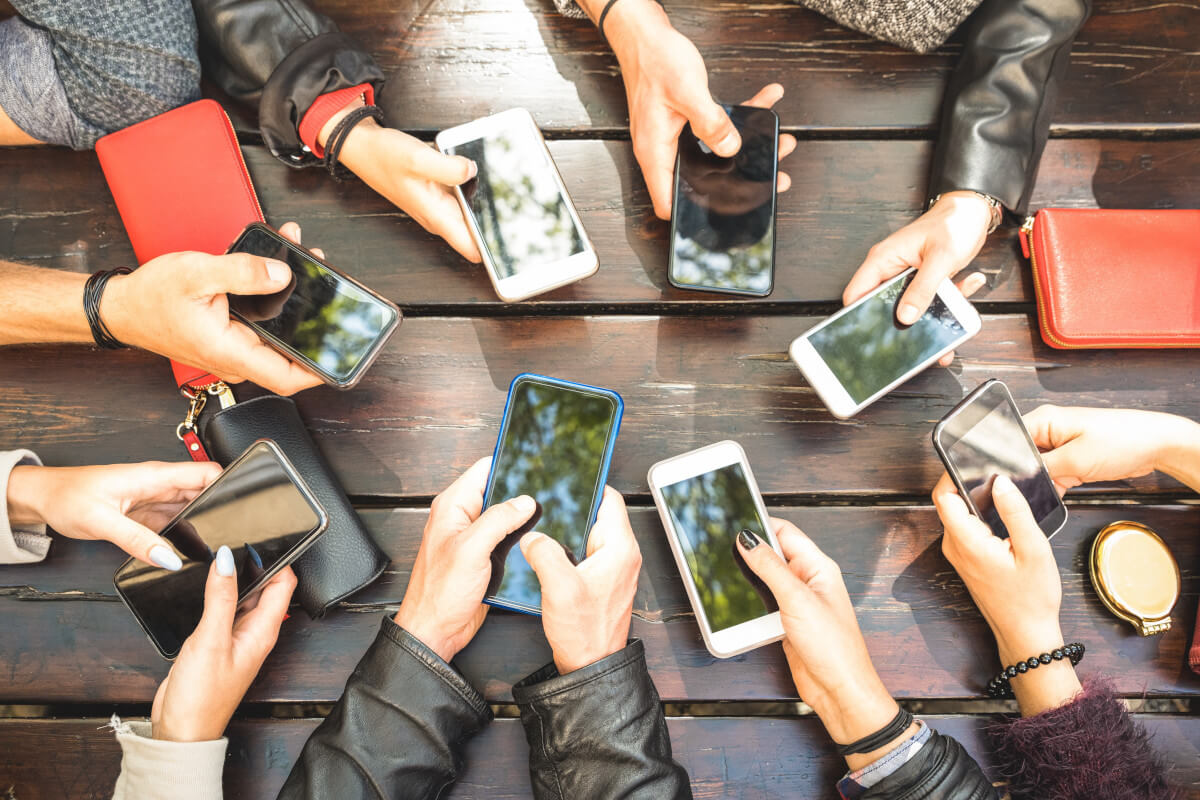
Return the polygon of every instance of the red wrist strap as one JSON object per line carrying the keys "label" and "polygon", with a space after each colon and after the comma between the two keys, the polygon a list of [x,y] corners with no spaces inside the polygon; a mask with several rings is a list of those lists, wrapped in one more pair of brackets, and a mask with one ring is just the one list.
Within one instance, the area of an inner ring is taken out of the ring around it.
{"label": "red wrist strap", "polygon": [[336,114],[360,99],[367,105],[374,104],[374,88],[369,84],[365,83],[360,85],[346,88],[327,93],[318,97],[304,115],[298,127],[298,134],[302,142],[318,157],[324,157],[323,149],[317,142],[318,135],[327,122]]}

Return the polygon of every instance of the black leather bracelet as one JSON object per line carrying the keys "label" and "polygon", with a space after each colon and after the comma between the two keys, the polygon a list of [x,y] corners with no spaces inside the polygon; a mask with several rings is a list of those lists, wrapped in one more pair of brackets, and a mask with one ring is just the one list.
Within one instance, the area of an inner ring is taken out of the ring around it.
{"label": "black leather bracelet", "polygon": [[328,171],[330,175],[339,180],[349,176],[350,172],[338,163],[341,150],[352,129],[360,122],[369,117],[373,118],[382,124],[383,118],[383,111],[376,105],[365,105],[354,109],[339,121],[326,141],[322,163]]}
{"label": "black leather bracelet", "polygon": [[1013,698],[1010,680],[1020,674],[1024,674],[1043,665],[1047,665],[1056,660],[1069,659],[1073,667],[1081,661],[1086,649],[1083,643],[1074,642],[1055,649],[1050,652],[1031,657],[1005,668],[989,682],[987,689],[989,697],[1000,699]]}
{"label": "black leather bracelet", "polygon": [[122,349],[128,347],[115,338],[102,320],[100,314],[100,305],[103,293],[108,281],[115,275],[129,274],[132,270],[128,268],[115,268],[117,269],[97,271],[90,276],[84,286],[83,299],[84,312],[96,345],[104,349]]}
{"label": "black leather bracelet", "polygon": [[856,754],[869,753],[887,744],[906,731],[911,725],[914,719],[913,715],[902,707],[893,719],[886,726],[875,732],[854,742],[844,745],[835,743],[838,754],[842,756]]}
{"label": "black leather bracelet", "polygon": [[[601,35],[607,43],[607,36],[604,31],[604,24],[606,17],[612,8],[619,0],[608,0],[601,12],[597,20],[597,27]],[[661,5],[662,5],[661,0],[655,0]]]}

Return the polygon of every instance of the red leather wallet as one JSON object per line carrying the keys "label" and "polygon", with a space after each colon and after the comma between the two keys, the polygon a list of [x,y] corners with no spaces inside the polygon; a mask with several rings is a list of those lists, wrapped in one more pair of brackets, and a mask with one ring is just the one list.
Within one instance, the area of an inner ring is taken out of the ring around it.
{"label": "red leather wallet", "polygon": [[[180,107],[99,139],[95,150],[140,265],[166,253],[188,251],[223,254],[248,223],[265,221],[230,120],[218,102],[206,99]],[[202,370],[171,361],[179,387],[200,388],[219,380]]]}
{"label": "red leather wallet", "polygon": [[1055,349],[1200,347],[1200,210],[1042,209],[1021,228],[1021,248],[1032,264],[1040,327],[1044,341]]}

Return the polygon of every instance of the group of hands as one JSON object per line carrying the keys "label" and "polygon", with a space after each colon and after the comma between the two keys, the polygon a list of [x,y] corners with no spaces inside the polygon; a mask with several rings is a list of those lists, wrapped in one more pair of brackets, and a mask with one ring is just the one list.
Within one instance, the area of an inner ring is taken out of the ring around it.
{"label": "group of hands", "polygon": [[[225,294],[272,294],[286,286],[290,276],[285,264],[244,254],[213,256],[196,252],[162,255],[131,274],[111,279],[101,307],[101,316],[118,340],[205,370],[235,384],[246,378],[276,393],[288,395],[319,384],[321,379],[264,344],[247,326],[230,318]],[[605,32],[620,64],[627,94],[633,152],[644,176],[655,215],[670,219],[677,143],[685,123],[718,155],[732,157],[741,148],[740,136],[726,112],[710,95],[705,62],[693,43],[673,27],[661,6],[653,0],[621,0],[606,19]],[[478,167],[468,158],[441,153],[416,138],[367,118],[350,132],[339,159],[362,180],[471,262],[482,260],[452,189],[474,178]],[[897,306],[897,318],[903,325],[915,322],[928,307],[941,283],[967,266],[983,247],[992,213],[983,197],[965,191],[946,193],[920,217],[873,246],[845,289],[842,301],[848,305],[911,266],[919,270]],[[770,83],[746,103],[769,109],[783,97],[783,86]],[[968,297],[986,284],[983,274],[974,271],[957,284]],[[797,140],[786,133],[779,138],[780,160],[796,150]],[[322,143],[350,107],[331,118],[317,138]],[[300,228],[289,222],[280,231],[299,245]],[[787,172],[778,173],[777,191],[786,191],[792,183]],[[582,4],[595,19],[600,0],[584,0]],[[953,359],[953,352],[940,361],[945,366]]]}
{"label": "group of hands", "polygon": [[[815,710],[836,742],[848,743],[880,729],[898,710],[874,668],[839,567],[808,536],[787,520],[770,520],[783,557],[764,543],[739,547],[747,563],[777,598],[785,633],[784,650],[799,695]],[[972,515],[947,475],[933,490],[933,501],[945,530],[942,547],[993,632],[1004,665],[1063,645],[1059,620],[1062,586],[1052,549],[1015,485],[998,478],[993,488],[994,503],[1011,536],[997,539],[986,524]],[[154,737],[176,742],[218,739],[275,643],[297,580],[289,568],[280,572],[239,612],[231,559],[217,556],[208,576],[203,619],[187,641],[155,697],[151,717]],[[479,461],[434,500],[396,622],[448,663],[478,633],[489,608],[482,601],[491,576],[493,549],[527,522],[535,511],[534,499],[522,495],[484,510],[482,501],[491,459]],[[168,547],[155,532],[221,472],[215,463],[154,463],[68,468],[17,466],[11,474],[7,502],[13,527],[44,523],[66,537],[107,540],[148,564],[156,547]],[[560,674],[571,673],[626,647],[642,556],[620,493],[607,487],[581,563],[572,564],[560,544],[535,531],[521,536],[520,547],[541,583],[544,631]],[[1172,473],[1181,446],[1200,453],[1200,425],[1180,417],[1156,412],[1042,406],[1024,417],[1060,494],[1082,483],[1129,479],[1159,469]],[[1025,714],[1067,703],[1080,686],[1065,661],[1013,679],[1013,688]],[[866,756],[851,756],[853,767]]]}

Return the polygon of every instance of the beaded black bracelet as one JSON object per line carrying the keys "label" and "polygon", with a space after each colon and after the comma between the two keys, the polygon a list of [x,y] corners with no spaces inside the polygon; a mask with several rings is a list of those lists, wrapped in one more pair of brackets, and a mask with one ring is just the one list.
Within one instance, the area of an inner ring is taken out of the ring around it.
{"label": "beaded black bracelet", "polygon": [[128,346],[115,338],[100,317],[100,305],[103,293],[108,281],[115,275],[129,274],[131,269],[122,267],[110,270],[103,270],[93,273],[85,283],[83,295],[84,312],[96,345],[104,349],[122,349]]}
{"label": "beaded black bracelet", "polygon": [[1073,667],[1081,661],[1086,649],[1083,643],[1075,642],[1049,652],[1034,656],[1005,668],[988,683],[987,692],[990,697],[998,699],[1013,698],[1013,694],[1010,681],[1016,676],[1058,660],[1069,659]]}
{"label": "beaded black bracelet", "polygon": [[835,743],[838,754],[842,756],[872,752],[887,744],[906,731],[911,725],[914,719],[911,712],[901,708],[896,715],[889,723],[879,730],[854,742],[844,745]]}
{"label": "beaded black bracelet", "polygon": [[382,109],[374,105],[364,105],[354,109],[339,121],[330,134],[326,141],[322,163],[332,176],[337,179],[342,179],[349,176],[350,172],[338,163],[341,150],[352,129],[360,122],[370,116],[382,124],[384,115]]}

